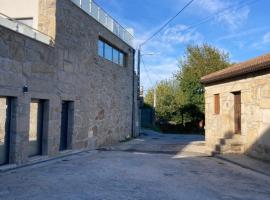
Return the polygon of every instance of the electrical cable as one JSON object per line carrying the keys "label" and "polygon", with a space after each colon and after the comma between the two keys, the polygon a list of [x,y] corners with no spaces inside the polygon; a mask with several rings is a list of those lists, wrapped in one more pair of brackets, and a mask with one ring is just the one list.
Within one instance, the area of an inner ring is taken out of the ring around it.
{"label": "electrical cable", "polygon": [[151,36],[142,43],[139,45],[139,49],[141,47],[151,40],[160,32],[165,28],[166,28],[168,24],[169,24],[180,14],[196,0],[192,0],[188,2],[177,14],[170,19],[160,28]]}

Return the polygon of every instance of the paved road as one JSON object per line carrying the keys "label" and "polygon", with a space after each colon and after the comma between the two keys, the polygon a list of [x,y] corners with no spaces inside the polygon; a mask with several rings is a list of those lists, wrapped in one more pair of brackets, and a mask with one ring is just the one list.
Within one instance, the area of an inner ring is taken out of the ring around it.
{"label": "paved road", "polygon": [[204,147],[201,136],[189,136],[161,135],[146,131],[145,135],[138,139],[112,147],[108,147],[98,151],[92,151],[45,163],[5,173],[0,174],[0,199],[7,200],[37,200],[41,199],[60,200],[74,200],[78,199],[89,200],[207,200],[215,200],[266,200],[270,199],[270,178],[232,164],[224,162],[214,158],[208,157],[202,153]]}

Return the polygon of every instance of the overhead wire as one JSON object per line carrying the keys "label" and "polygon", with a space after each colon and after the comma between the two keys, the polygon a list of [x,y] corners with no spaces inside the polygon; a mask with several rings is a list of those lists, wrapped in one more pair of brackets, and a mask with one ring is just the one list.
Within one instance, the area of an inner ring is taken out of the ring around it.
{"label": "overhead wire", "polygon": [[[199,22],[194,24],[190,25],[186,28],[181,31],[182,33],[195,28],[212,20],[217,16],[224,16],[228,10],[235,9],[233,10],[238,10],[246,6],[256,3],[261,0],[253,0],[249,1],[243,0],[237,5],[233,5],[225,8],[219,11],[218,11],[212,15],[205,18]],[[189,2],[173,17],[159,29],[150,37],[142,43],[141,43],[140,47],[141,47],[151,40],[159,33],[169,25],[174,19],[190,5],[195,0],[193,0]],[[144,62],[142,58],[143,67],[147,72],[147,76],[152,83],[152,81],[149,74],[150,74],[148,68],[147,70]]]}
{"label": "overhead wire", "polygon": [[[240,4],[240,5],[236,7],[235,5],[231,6],[228,7],[219,11],[218,11],[212,15],[205,18],[199,22],[195,24],[195,23],[191,25],[188,26],[188,27],[181,30],[182,33],[194,28],[195,28],[212,20],[217,16],[224,16],[226,11],[227,11],[231,9],[239,10],[240,9],[248,5],[250,5],[254,3],[256,3],[261,0],[253,0],[249,2],[248,1],[244,1],[240,2]],[[243,3],[245,4],[241,5]]]}
{"label": "overhead wire", "polygon": [[141,47],[151,40],[160,32],[165,28],[176,18],[188,7],[196,0],[192,0],[188,2],[176,15],[171,18],[161,27],[151,36],[139,45],[139,49]]}
{"label": "overhead wire", "polygon": [[149,73],[148,69],[147,69],[144,61],[142,57],[141,59],[143,66],[144,69],[148,78],[151,85],[153,85],[153,82],[149,74]]}

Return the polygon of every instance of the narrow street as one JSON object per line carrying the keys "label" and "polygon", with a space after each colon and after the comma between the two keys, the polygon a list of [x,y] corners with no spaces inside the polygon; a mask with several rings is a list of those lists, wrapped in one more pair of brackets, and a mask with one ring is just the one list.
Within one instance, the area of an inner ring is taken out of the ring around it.
{"label": "narrow street", "polygon": [[111,147],[103,148],[97,151],[91,151],[40,164],[3,173],[0,174],[0,199],[7,200],[55,199],[59,200],[63,199],[68,200],[80,199],[87,200],[126,200],[137,199],[154,200],[160,199],[173,200],[210,200],[214,199],[225,200],[265,200],[270,198],[270,178],[266,176],[212,157],[208,157],[204,152],[204,138],[201,136],[185,135],[163,135],[150,131],[144,131],[143,135],[139,138]]}

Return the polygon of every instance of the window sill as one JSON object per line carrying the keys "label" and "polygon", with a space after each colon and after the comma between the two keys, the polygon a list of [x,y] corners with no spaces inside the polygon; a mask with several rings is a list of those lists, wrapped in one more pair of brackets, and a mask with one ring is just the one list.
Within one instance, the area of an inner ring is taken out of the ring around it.
{"label": "window sill", "polygon": [[127,66],[125,65],[121,65],[114,62],[110,60],[105,58],[98,55],[99,59],[102,61],[109,62],[109,63],[119,67],[121,67],[125,68]]}

